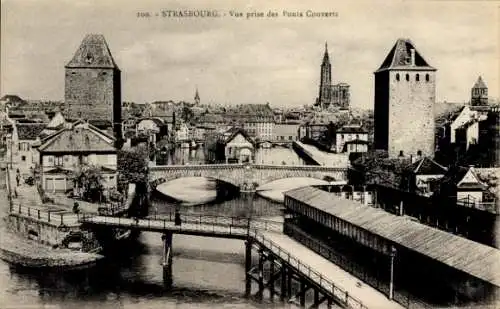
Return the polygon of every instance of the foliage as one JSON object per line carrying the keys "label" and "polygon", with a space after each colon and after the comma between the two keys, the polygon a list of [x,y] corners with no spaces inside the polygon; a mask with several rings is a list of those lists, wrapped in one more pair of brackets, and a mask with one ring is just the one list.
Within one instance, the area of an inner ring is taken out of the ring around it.
{"label": "foliage", "polygon": [[132,150],[122,150],[118,151],[118,168],[119,178],[120,178],[127,183],[134,183],[147,182],[148,177],[147,150],[147,146],[140,144]]}
{"label": "foliage", "polygon": [[389,158],[387,152],[378,150],[370,152],[364,154],[353,162],[352,163],[352,167],[357,173],[357,177],[353,177],[349,180],[354,183],[373,184],[377,184],[399,188],[404,187],[411,162],[409,159],[397,159]]}
{"label": "foliage", "polygon": [[104,189],[103,183],[104,181],[100,168],[95,166],[89,165],[85,165],[78,170],[74,171],[72,177],[75,182],[75,186],[82,189],[82,196],[84,200],[87,200],[92,202],[96,202],[101,200]]}
{"label": "foliage", "polygon": [[189,107],[185,106],[184,106],[181,111],[181,118],[185,123],[189,123],[193,120],[194,114],[192,110]]}

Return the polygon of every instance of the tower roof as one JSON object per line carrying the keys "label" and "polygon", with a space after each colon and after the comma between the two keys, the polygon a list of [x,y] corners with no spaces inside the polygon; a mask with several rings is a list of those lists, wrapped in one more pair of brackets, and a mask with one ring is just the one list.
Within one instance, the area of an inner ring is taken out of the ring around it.
{"label": "tower roof", "polygon": [[87,34],[80,45],[70,62],[66,66],[66,68],[118,68],[112,56],[108,46],[105,39],[103,35],[99,34]]}
{"label": "tower roof", "polygon": [[[377,71],[390,70],[397,69],[412,70],[436,70],[435,68],[431,67],[417,50],[415,46],[410,39],[402,38],[398,39],[380,67]],[[414,50],[414,57],[412,61],[412,50]]]}
{"label": "tower roof", "polygon": [[474,88],[480,88],[482,89],[487,88],[487,87],[483,80],[481,76],[479,76],[476,82],[473,87]]}
{"label": "tower roof", "polygon": [[327,42],[325,42],[325,50],[322,64],[325,65],[323,64],[328,64],[330,63],[329,58],[328,49]]}

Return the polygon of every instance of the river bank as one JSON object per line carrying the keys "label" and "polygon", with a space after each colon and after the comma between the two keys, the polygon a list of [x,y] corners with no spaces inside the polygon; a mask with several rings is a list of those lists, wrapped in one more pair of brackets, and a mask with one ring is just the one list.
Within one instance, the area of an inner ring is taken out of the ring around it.
{"label": "river bank", "polygon": [[100,260],[104,258],[102,255],[91,253],[80,252],[69,249],[55,249],[32,240],[21,237],[4,228],[0,232],[0,258],[5,261],[11,264],[28,268],[56,268],[60,270],[69,270],[85,268],[94,266]]}
{"label": "river bank", "polygon": [[[29,268],[36,268],[66,270],[77,269],[91,267],[104,257],[98,254],[92,253],[81,252],[69,249],[59,248],[54,248],[49,245],[43,244],[38,241],[32,240],[19,235],[20,231],[14,231],[12,225],[7,223],[10,219],[9,210],[10,201],[8,199],[7,185],[5,186],[6,178],[6,170],[0,171],[0,178],[2,183],[0,191],[0,215],[1,219],[0,238],[0,259],[14,265]],[[29,223],[32,226],[36,225],[36,219]],[[26,200],[30,196],[20,196],[18,197]],[[26,195],[29,193],[23,190],[18,190]],[[14,205],[18,200],[13,199]],[[36,191],[31,194],[39,194]],[[15,225],[20,228],[19,224]]]}

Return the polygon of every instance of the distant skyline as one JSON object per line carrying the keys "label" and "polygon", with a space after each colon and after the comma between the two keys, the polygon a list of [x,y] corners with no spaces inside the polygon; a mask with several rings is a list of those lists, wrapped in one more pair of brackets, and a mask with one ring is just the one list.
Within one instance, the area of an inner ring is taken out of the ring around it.
{"label": "distant skyline", "polygon": [[[471,88],[480,74],[488,87],[490,97],[499,98],[500,70],[498,56],[500,52],[498,32],[500,10],[498,1],[369,1],[314,1],[305,3],[297,1],[275,1],[268,3],[261,1],[140,1],[109,1],[29,0],[17,1],[2,0],[1,25],[1,63],[0,94],[16,94],[26,99],[64,100],[64,67],[72,57],[86,33],[100,33],[104,35],[114,58],[122,72],[122,100],[141,103],[159,100],[193,101],[197,87],[203,104],[218,104],[269,103],[274,106],[297,106],[313,104],[318,94],[321,62],[326,41],[330,54],[333,83],[345,82],[351,85],[351,106],[357,108],[373,108],[374,72],[380,65],[399,37],[409,38],[431,66],[438,68],[436,101],[461,102],[469,100]],[[161,12],[163,10],[201,9],[215,10],[227,16],[218,18],[137,18],[137,11]],[[279,18],[236,19],[229,14],[230,10],[248,12],[273,10],[279,14]],[[338,17],[320,18],[283,17],[283,12],[308,11],[338,11]]]}

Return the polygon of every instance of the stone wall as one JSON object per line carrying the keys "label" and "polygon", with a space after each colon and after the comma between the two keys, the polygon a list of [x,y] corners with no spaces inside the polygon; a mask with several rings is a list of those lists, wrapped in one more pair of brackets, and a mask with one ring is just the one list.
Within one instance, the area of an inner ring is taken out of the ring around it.
{"label": "stone wall", "polygon": [[203,177],[217,179],[245,189],[250,190],[255,187],[279,179],[294,177],[308,177],[322,180],[327,176],[334,178],[336,180],[346,180],[347,176],[347,169],[341,168],[318,166],[289,166],[230,164],[215,164],[213,165],[201,165],[157,166],[150,168],[149,175],[150,180],[155,186],[161,183],[179,178],[190,177]]}
{"label": "stone wall", "polygon": [[7,220],[8,228],[15,233],[20,236],[40,242],[40,243],[52,246],[61,245],[65,237],[71,232],[75,232],[80,231],[79,226],[69,226],[61,228],[59,224],[46,222],[29,217],[17,214],[10,214]]}

